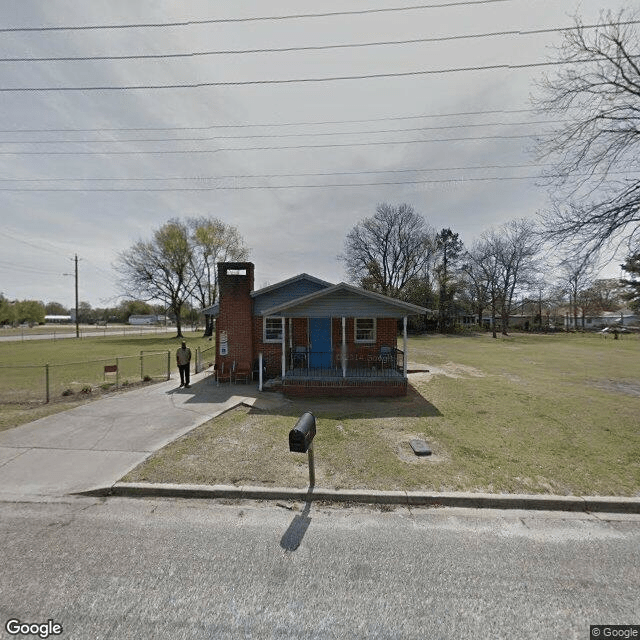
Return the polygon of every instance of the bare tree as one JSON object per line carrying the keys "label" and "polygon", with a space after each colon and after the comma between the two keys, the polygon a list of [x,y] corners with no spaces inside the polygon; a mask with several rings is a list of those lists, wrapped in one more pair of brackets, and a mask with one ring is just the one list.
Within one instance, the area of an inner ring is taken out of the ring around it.
{"label": "bare tree", "polygon": [[182,337],[181,313],[182,308],[192,291],[194,283],[194,278],[192,268],[192,252],[189,240],[189,231],[186,225],[178,219],[172,219],[154,232],[152,241],[138,241],[131,248],[120,253],[114,266],[120,276],[119,283],[121,289],[126,297],[139,298],[147,301],[158,300],[164,301],[176,317],[177,337]]}
{"label": "bare tree", "polygon": [[582,327],[584,331],[585,313],[585,305],[583,304],[586,300],[582,293],[592,284],[594,270],[591,264],[582,258],[575,260],[565,260],[560,264],[561,274],[561,287],[566,291],[569,298],[569,304],[573,317],[573,328],[577,330],[578,326],[578,308],[582,307]]}
{"label": "bare tree", "polygon": [[484,312],[489,306],[491,301],[489,290],[488,280],[482,266],[478,263],[477,254],[477,243],[472,250],[465,253],[463,257],[463,263],[461,269],[471,307],[475,312],[478,317],[478,324],[482,327],[482,320]]}
{"label": "bare tree", "polygon": [[344,242],[344,252],[337,257],[344,262],[349,279],[367,289],[391,296],[399,296],[407,284],[419,276],[430,256],[430,243],[433,234],[427,226],[423,217],[416,213],[411,205],[405,204],[394,206],[386,204],[379,204],[373,217],[364,219],[349,232]]}
{"label": "bare tree", "polygon": [[[190,231],[190,242],[192,247],[191,264],[194,286],[194,294],[203,308],[212,305],[217,297],[217,270],[215,266],[217,262],[234,261],[243,261],[248,258],[249,252],[237,228],[216,218],[201,217],[188,219],[187,224]],[[206,316],[205,337],[213,335],[213,320],[211,316]]]}
{"label": "bare tree", "polygon": [[493,338],[497,337],[496,332],[496,317],[500,314],[502,334],[508,335],[509,322],[516,293],[521,289],[532,288],[537,285],[537,270],[536,257],[539,250],[539,242],[530,220],[523,219],[511,221],[498,229],[493,229],[484,233],[469,253],[470,258],[482,279],[491,303]]}
{"label": "bare tree", "polygon": [[543,215],[547,236],[575,252],[591,255],[613,242],[620,242],[625,238],[632,242],[640,233],[640,183],[637,178],[619,176],[638,170],[638,155],[640,140],[640,48],[635,13],[623,10],[616,15],[609,12],[601,17],[599,27],[587,29],[577,17],[575,28],[564,31],[564,40],[558,51],[559,70],[555,76],[544,78],[538,104],[545,112],[562,117],[561,124],[539,143],[540,157],[552,163],[547,175],[553,187],[552,207]]}

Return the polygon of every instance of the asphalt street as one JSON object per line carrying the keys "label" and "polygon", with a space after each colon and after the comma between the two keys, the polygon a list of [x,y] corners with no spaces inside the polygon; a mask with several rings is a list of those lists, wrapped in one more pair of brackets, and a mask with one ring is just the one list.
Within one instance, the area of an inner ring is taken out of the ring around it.
{"label": "asphalt street", "polygon": [[311,503],[77,497],[0,503],[0,530],[3,560],[0,571],[0,614],[4,638],[14,637],[5,630],[6,621],[61,624],[63,639],[203,638],[390,639],[446,638],[589,639],[589,624],[640,624],[640,515],[466,509],[346,506]]}

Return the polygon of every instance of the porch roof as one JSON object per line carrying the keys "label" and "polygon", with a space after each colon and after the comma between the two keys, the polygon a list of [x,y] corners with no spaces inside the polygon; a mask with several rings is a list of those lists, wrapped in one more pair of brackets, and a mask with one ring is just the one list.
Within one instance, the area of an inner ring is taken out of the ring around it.
{"label": "porch roof", "polygon": [[429,313],[428,309],[343,283],[335,285],[290,301],[262,310],[262,316],[291,317],[375,317],[400,318],[404,316]]}

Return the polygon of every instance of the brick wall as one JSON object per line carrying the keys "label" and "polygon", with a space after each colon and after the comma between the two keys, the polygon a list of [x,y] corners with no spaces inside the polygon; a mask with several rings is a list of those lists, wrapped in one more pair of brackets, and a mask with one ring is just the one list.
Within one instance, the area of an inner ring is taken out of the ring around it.
{"label": "brick wall", "polygon": [[289,397],[399,397],[407,395],[407,380],[387,381],[337,380],[329,380],[325,381],[286,379],[283,388],[283,393]]}
{"label": "brick wall", "polygon": [[[257,360],[261,351],[263,355],[264,364],[267,370],[266,373],[268,377],[276,377],[281,376],[282,371],[281,358],[282,351],[281,343],[263,342],[264,332],[262,316],[253,318],[253,340],[254,360]],[[294,318],[292,321],[293,346],[306,346],[308,343],[308,320],[305,318]],[[286,366],[289,367],[289,346],[290,342],[289,323],[289,319],[285,319],[285,340],[287,361]]]}
{"label": "brick wall", "polygon": [[[219,300],[220,308],[217,324],[216,337],[216,363],[219,371],[224,364],[224,370],[229,371],[233,362],[251,365],[253,360],[253,305],[250,295],[254,285],[254,265],[249,262],[239,262],[237,263],[221,263],[217,264],[218,272]],[[226,331],[228,342],[228,353],[225,357],[220,355],[220,335]]]}

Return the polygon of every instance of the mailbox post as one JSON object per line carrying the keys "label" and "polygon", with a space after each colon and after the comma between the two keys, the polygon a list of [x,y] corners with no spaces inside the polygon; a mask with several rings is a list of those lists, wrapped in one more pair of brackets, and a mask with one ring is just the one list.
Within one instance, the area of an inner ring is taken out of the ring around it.
{"label": "mailbox post", "polygon": [[289,446],[291,452],[308,453],[309,471],[310,486],[315,486],[315,470],[313,448],[313,439],[316,433],[316,420],[312,413],[306,411],[299,419],[295,426],[289,433]]}

